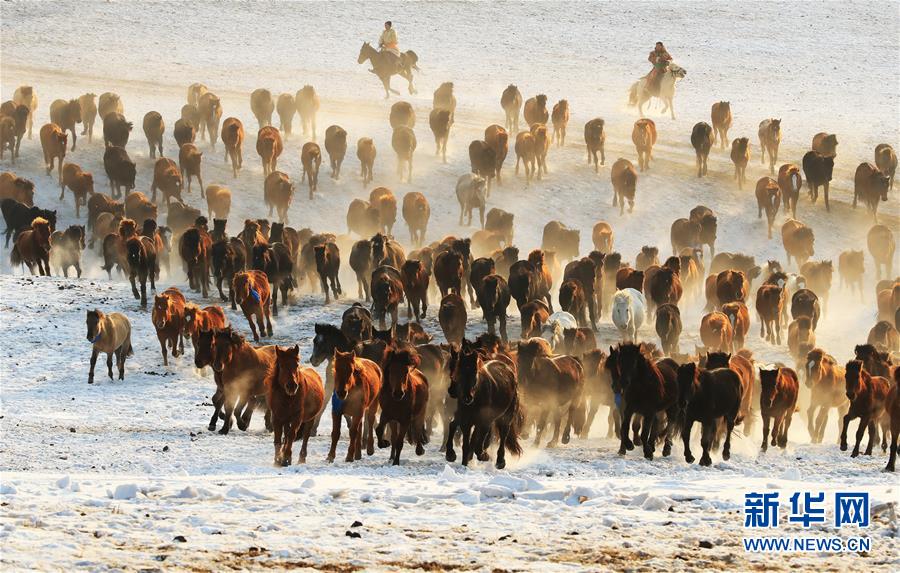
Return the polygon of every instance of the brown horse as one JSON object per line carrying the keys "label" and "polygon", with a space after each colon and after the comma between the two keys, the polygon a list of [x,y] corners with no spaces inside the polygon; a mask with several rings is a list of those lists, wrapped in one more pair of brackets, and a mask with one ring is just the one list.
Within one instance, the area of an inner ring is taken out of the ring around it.
{"label": "brown horse", "polygon": [[680,335],[683,328],[680,311],[675,304],[668,303],[657,306],[655,325],[656,331],[660,339],[661,346],[665,355],[671,356],[678,352]]}
{"label": "brown horse", "polygon": [[403,299],[403,289],[402,278],[399,271],[394,267],[386,265],[381,265],[372,272],[370,285],[372,300],[372,310],[374,317],[378,321],[381,328],[385,328],[385,321],[387,313],[391,313],[391,327],[396,326],[398,319],[398,308]]}
{"label": "brown horse", "polygon": [[549,122],[550,118],[550,114],[546,107],[547,103],[547,95],[540,94],[525,101],[523,114],[527,124],[531,127],[536,124],[545,124]]}
{"label": "brown horse", "polygon": [[257,138],[256,149],[261,159],[263,166],[264,178],[277,169],[277,164],[278,158],[283,150],[283,143],[279,132],[276,127],[266,126],[259,130]]}
{"label": "brown horse", "polygon": [[537,167],[537,179],[540,180],[548,173],[546,162],[546,157],[550,146],[551,140],[550,135],[545,124],[541,123],[532,125],[531,132],[534,138],[535,159]]}
{"label": "brown horse", "polygon": [[781,344],[782,317],[784,313],[785,295],[785,287],[771,284],[763,284],[758,288],[756,300],[756,309],[760,318],[760,337],[766,339],[769,343]]}
{"label": "brown horse", "polygon": [[510,84],[504,90],[501,96],[500,104],[505,113],[505,129],[510,132],[517,133],[519,130],[519,117],[523,104],[523,98],[516,85]]}
{"label": "brown horse", "polygon": [[[235,294],[235,299],[240,306],[247,319],[253,335],[254,341],[259,342],[260,334],[272,336],[271,309],[271,293],[267,276],[263,271],[251,270],[235,274],[232,283],[231,289]],[[254,324],[252,316],[256,316],[256,324]]]}
{"label": "brown horse", "polygon": [[200,96],[197,106],[201,116],[200,126],[200,134],[202,139],[208,132],[210,144],[214,151],[216,141],[219,136],[219,123],[223,112],[220,98],[211,92],[207,92]]}
{"label": "brown horse", "polygon": [[125,315],[115,312],[107,314],[95,309],[86,312],[87,339],[92,345],[88,383],[93,385],[95,365],[100,352],[106,353],[109,379],[113,379],[112,363],[115,356],[119,376],[119,380],[124,380],[124,371],[126,358],[133,355],[131,340],[131,324]]}
{"label": "brown horse", "polygon": [[712,127],[707,122],[699,122],[692,128],[691,138],[691,142],[695,152],[698,177],[702,177],[708,174],[708,157],[715,138]]}
{"label": "brown horse", "polygon": [[714,131],[713,138],[714,144],[717,138],[721,144],[721,148],[725,150],[728,140],[728,131],[732,124],[732,115],[730,107],[730,102],[725,101],[721,101],[713,104],[711,111],[711,118],[712,126]]}
{"label": "brown horse", "polygon": [[730,156],[735,168],[734,171],[734,178],[737,180],[739,189],[743,189],[743,185],[746,180],[746,168],[749,163],[751,156],[750,145],[747,137],[733,139]]}
{"label": "brown horse", "polygon": [[772,230],[781,202],[781,191],[777,182],[770,177],[764,177],[759,179],[756,185],[756,195],[758,210],[758,218],[761,218],[764,210],[768,223],[767,230],[768,238],[772,239]]}
{"label": "brown horse", "polygon": [[326,297],[325,304],[330,303],[329,288],[329,281],[331,286],[331,291],[337,300],[342,293],[339,277],[340,263],[341,262],[339,249],[336,243],[332,242],[328,242],[323,245],[314,246],[317,273],[318,273],[322,289]]}
{"label": "brown horse", "polygon": [[612,228],[609,223],[602,221],[595,223],[592,229],[592,240],[595,250],[596,250],[602,253],[609,253],[613,251],[614,236]]}
{"label": "brown horse", "polygon": [[82,273],[81,264],[81,254],[85,247],[85,227],[78,225],[71,225],[64,231],[56,231],[51,234],[50,241],[50,261],[51,265],[61,271],[64,277],[68,278],[68,267],[74,267],[79,279]]}
{"label": "brown horse", "polygon": [[515,172],[518,176],[520,161],[524,166],[526,178],[526,185],[530,185],[531,181],[535,174],[537,153],[537,146],[534,135],[530,132],[518,132],[515,142],[514,149],[517,158]]}
{"label": "brown horse", "polygon": [[443,163],[446,163],[446,147],[452,122],[452,111],[444,109],[434,109],[430,112],[429,119],[429,124],[435,139],[436,151],[435,155],[442,157]]}
{"label": "brown horse", "polygon": [[242,168],[242,147],[244,136],[244,131],[242,123],[239,119],[233,117],[229,117],[222,123],[222,140],[225,147],[225,159],[227,162],[230,158],[233,175],[236,179],[238,170]]}
{"label": "brown horse", "polygon": [[629,212],[633,212],[636,187],[637,177],[637,172],[631,162],[623,158],[619,158],[613,165],[611,171],[612,186],[614,191],[613,206],[620,205],[620,215],[624,215],[625,203],[627,199],[629,206]]}
{"label": "brown horse", "polygon": [[551,119],[554,130],[553,133],[553,139],[557,144],[558,147],[563,147],[565,144],[566,130],[570,114],[568,100],[562,99],[553,106],[551,114]]}
{"label": "brown horse", "polygon": [[509,134],[506,129],[496,124],[492,124],[485,129],[484,140],[488,147],[493,150],[496,163],[495,168],[495,174],[498,186],[502,184],[502,179],[501,174],[503,165],[508,154]]}
{"label": "brown horse", "polygon": [[54,161],[57,161],[58,178],[58,182],[62,184],[62,170],[67,148],[67,136],[59,126],[52,123],[43,125],[40,131],[40,139],[43,152],[45,166],[47,175],[49,176],[54,167]]}
{"label": "brown horse", "polygon": [[[10,254],[10,262],[13,267],[19,266],[23,264],[27,266],[32,275],[50,276],[50,267],[49,263],[51,227],[50,222],[42,217],[37,217],[32,221],[30,229],[23,231],[18,237]],[[34,273],[37,266],[38,273]]]}
{"label": "brown horse", "polygon": [[156,162],[154,166],[153,179],[151,186],[151,190],[152,194],[151,201],[156,204],[157,198],[156,190],[160,190],[167,207],[169,206],[172,198],[182,201],[183,179],[181,171],[172,159],[161,157]]}
{"label": "brown horse", "polygon": [[808,429],[812,443],[822,443],[830,409],[837,408],[840,419],[846,415],[849,405],[845,390],[845,368],[839,365],[835,359],[820,348],[814,348],[807,353],[805,360],[806,385],[810,390],[810,403],[807,411]]}
{"label": "brown horse", "polygon": [[751,413],[754,407],[754,398],[758,399],[759,391],[759,385],[755,383],[755,371],[752,357],[748,351],[741,351],[740,354],[728,354],[720,352],[712,352],[700,356],[700,366],[710,370],[720,368],[729,368],[739,376],[742,389],[740,411],[738,418],[742,420],[743,426],[743,432],[745,436],[750,434],[754,417]]}
{"label": "brown horse", "polygon": [[480,461],[489,461],[487,447],[495,429],[499,442],[495,465],[498,470],[506,467],[506,451],[518,457],[522,452],[519,437],[524,421],[524,415],[519,398],[515,370],[502,360],[484,360],[480,353],[469,344],[463,344],[461,349],[451,348],[451,382],[447,393],[457,401],[457,408],[445,437],[446,461],[455,462],[454,440],[457,429],[462,433],[462,465],[467,466],[474,454]]}
{"label": "brown horse", "polygon": [[69,163],[65,163],[60,184],[61,193],[59,199],[63,201],[65,188],[67,187],[72,191],[76,210],[76,218],[80,218],[80,209],[81,205],[87,205],[87,196],[94,193],[93,175],[91,173],[82,171],[81,167],[75,164]]}
{"label": "brown horse", "polygon": [[729,352],[733,351],[733,329],[727,316],[720,312],[712,312],[702,317],[700,331],[700,336],[703,343],[706,347],[714,351]]}
{"label": "brown horse", "polygon": [[854,192],[853,207],[855,208],[858,201],[864,202],[869,210],[873,215],[874,223],[878,223],[877,210],[880,202],[887,201],[891,180],[888,174],[883,172],[873,164],[864,162],[857,167],[854,178]]}
{"label": "brown horse", "polygon": [[173,359],[184,353],[184,347],[183,332],[185,328],[185,298],[177,287],[170,287],[162,293],[155,296],[151,317],[160,345],[164,365],[168,366],[167,346],[171,348]]}
{"label": "brown horse", "polygon": [[[207,306],[201,309],[198,305],[191,303],[185,303],[183,309],[183,328],[182,335],[190,338],[195,351],[197,350],[200,332],[205,331],[222,329],[226,327],[227,321],[223,310],[220,306],[214,305]],[[182,342],[182,354],[183,352],[183,340]]]}
{"label": "brown horse", "polygon": [[467,318],[466,306],[464,301],[459,294],[452,292],[442,297],[438,313],[438,320],[447,342],[460,344],[464,337]]}
{"label": "brown horse", "polygon": [[785,250],[788,264],[790,264],[792,257],[796,259],[798,267],[801,266],[815,254],[814,247],[815,236],[812,229],[801,222],[793,219],[789,219],[782,226],[781,232],[783,245]]}
{"label": "brown horse", "polygon": [[560,356],[554,357],[538,356],[532,362],[532,373],[540,382],[540,386],[532,389],[529,393],[532,405],[539,407],[533,418],[536,423],[535,446],[539,445],[544,428],[548,422],[552,423],[554,431],[553,435],[547,444],[548,448],[556,447],[560,439],[563,414],[567,412],[566,424],[562,432],[561,440],[564,445],[570,441],[570,429],[574,429],[576,434],[580,434],[585,420],[584,371],[580,360],[572,356]]}
{"label": "brown horse", "polygon": [[218,434],[225,435],[229,433],[232,423],[232,416],[236,414],[238,428],[244,432],[249,426],[254,408],[253,403],[259,399],[264,399],[267,391],[266,382],[271,377],[275,364],[275,346],[254,347],[229,326],[223,329],[213,331],[213,358],[211,366],[219,376],[222,388],[222,406],[224,413],[224,423]]}
{"label": "brown horse", "polygon": [[367,137],[363,137],[358,140],[357,147],[357,157],[360,161],[362,182],[364,187],[373,181],[373,169],[376,156],[376,148],[372,139]]}
{"label": "brown horse", "polygon": [[150,111],[145,114],[142,124],[143,129],[149,148],[151,159],[156,159],[157,149],[161,158],[163,155],[163,135],[165,131],[165,124],[161,114],[156,111]]}
{"label": "brown horse", "polygon": [[884,377],[871,375],[860,360],[852,360],[845,365],[846,396],[850,401],[849,411],[844,415],[840,441],[840,451],[847,451],[847,434],[850,421],[856,418],[861,418],[856,435],[855,445],[850,457],[857,457],[860,452],[860,443],[867,428],[870,438],[864,455],[871,455],[874,443],[877,438],[877,425],[884,415],[887,396],[891,390],[891,383]]}
{"label": "brown horse", "polygon": [[314,424],[324,407],[324,385],[318,373],[312,368],[300,366],[299,346],[287,347],[275,346],[275,365],[266,384],[266,397],[271,416],[274,433],[275,465],[290,466],[292,459],[292,446],[294,441],[302,438],[302,444],[297,463],[306,463],[308,441],[314,429]]}
{"label": "brown horse", "polygon": [[891,277],[893,274],[893,261],[896,249],[894,236],[890,227],[878,224],[872,227],[867,234],[867,245],[869,252],[872,256],[876,271],[876,279],[880,280],[882,277],[882,267],[884,267],[886,277]]}
{"label": "brown horse", "polygon": [[309,192],[309,199],[313,200],[315,191],[317,190],[319,172],[322,159],[321,147],[316,143],[311,141],[304,144],[301,150],[301,162],[303,169],[303,175],[307,180]]}
{"label": "brown horse", "polygon": [[[605,123],[603,119],[599,118],[594,118],[586,123],[584,129],[584,137],[586,145],[588,157],[588,164],[593,163],[597,174],[600,165],[605,165],[605,145],[606,135],[604,127]],[[597,156],[599,151],[600,157],[599,162]]]}
{"label": "brown horse", "polygon": [[335,349],[333,357],[333,366],[335,386],[332,401],[332,425],[331,444],[327,459],[328,463],[334,461],[341,428],[341,416],[347,420],[350,434],[350,441],[345,461],[352,462],[361,459],[362,444],[365,439],[367,456],[374,454],[374,442],[373,431],[376,413],[379,406],[378,398],[382,387],[382,369],[374,362],[364,358],[357,358],[355,351],[345,352]]}
{"label": "brown horse", "polygon": [[787,445],[788,435],[792,417],[795,410],[798,396],[799,384],[796,372],[789,368],[782,367],[771,370],[759,369],[761,389],[760,406],[763,423],[763,440],[761,446],[763,453],[768,447],[770,424],[772,434],[771,445],[780,447],[784,449]]}
{"label": "brown horse", "polygon": [[401,183],[404,179],[404,166],[406,166],[406,182],[411,182],[413,165],[413,155],[417,145],[416,137],[414,132],[411,128],[404,126],[399,126],[393,130],[391,142],[394,150],[397,156],[397,175]]}
{"label": "brown horse", "polygon": [[370,192],[369,199],[370,206],[378,211],[379,230],[389,237],[392,233],[394,223],[395,225],[397,214],[397,205],[396,198],[392,192],[387,187],[377,187]]}
{"label": "brown horse", "polygon": [[425,318],[428,302],[428,291],[430,274],[425,267],[424,263],[418,260],[406,260],[400,270],[401,278],[403,289],[407,302],[407,319],[414,318],[418,322]]}
{"label": "brown horse", "polygon": [[182,178],[187,184],[187,191],[191,193],[191,183],[193,178],[197,177],[201,192],[201,198],[205,198],[201,170],[202,154],[194,143],[187,143],[182,145],[179,151],[179,166]]}
{"label": "brown horse", "polygon": [[427,198],[422,193],[416,192],[410,192],[404,195],[402,206],[402,214],[410,232],[410,241],[413,246],[421,246],[424,242],[426,232],[431,212]]}
{"label": "brown horse", "polygon": [[842,288],[849,288],[850,292],[859,291],[860,301],[864,300],[863,290],[863,278],[865,271],[864,254],[862,250],[845,250],[840,254],[838,268],[840,280],[840,284]]}
{"label": "brown horse", "polygon": [[495,321],[499,321],[500,336],[502,341],[506,342],[508,338],[506,323],[506,312],[511,299],[508,285],[505,279],[497,274],[491,273],[485,277],[481,283],[478,296],[478,301],[480,305],[485,319],[488,324],[488,334],[495,335]]}
{"label": "brown horse", "polygon": [[657,140],[657,132],[655,124],[652,120],[646,118],[637,120],[634,125],[632,133],[632,141],[635,146],[638,156],[638,161],[640,172],[649,169],[649,164],[652,157],[652,150]]}
{"label": "brown horse", "polygon": [[779,169],[777,181],[780,188],[786,211],[789,208],[791,212],[791,217],[796,219],[796,209],[802,184],[802,177],[800,173],[800,169],[796,164],[783,164]]}
{"label": "brown horse", "polygon": [[833,171],[835,158],[815,151],[809,151],[802,157],[802,165],[808,188],[811,200],[813,204],[817,201],[819,187],[823,188],[826,211],[830,211],[829,194],[830,181],[833,179]]}
{"label": "brown horse", "polygon": [[209,281],[210,253],[212,246],[212,241],[208,233],[195,226],[184,232],[179,240],[179,254],[183,262],[185,271],[188,277],[189,285],[192,290],[200,290],[204,298],[208,296]]}
{"label": "brown horse", "polygon": [[672,438],[677,429],[678,403],[677,364],[669,359],[653,360],[646,346],[628,343],[618,345],[613,377],[620,389],[625,404],[620,433],[621,439],[619,455],[626,455],[627,451],[634,448],[634,444],[629,437],[629,430],[634,414],[640,414],[643,419],[640,439],[644,452],[644,457],[649,460],[653,459],[658,436],[664,436],[663,456],[670,456]]}
{"label": "brown horse", "polygon": [[774,175],[775,171],[775,165],[778,160],[778,152],[781,140],[781,119],[766,119],[761,122],[759,126],[758,135],[761,153],[761,163],[764,165],[767,152],[770,160],[770,173]]}
{"label": "brown horse", "polygon": [[81,107],[79,102],[76,98],[68,101],[59,99],[52,102],[50,109],[50,121],[60,127],[63,132],[71,131],[73,141],[71,150],[75,151],[77,138],[76,125],[82,122],[81,113]]}
{"label": "brown horse", "polygon": [[716,448],[721,438],[720,422],[725,422],[722,458],[725,462],[730,459],[731,437],[734,426],[742,421],[740,413],[743,391],[742,383],[737,373],[729,368],[701,369],[693,361],[679,366],[677,373],[679,407],[683,416],[682,436],[686,463],[693,463],[694,459],[690,449],[691,430],[694,422],[700,422],[702,426],[701,444],[703,451],[699,464],[703,466],[711,466],[710,450]]}
{"label": "brown horse", "polygon": [[731,325],[733,332],[733,349],[738,350],[744,348],[746,337],[749,332],[750,322],[749,310],[744,302],[736,301],[722,305],[722,313],[726,315]]}
{"label": "brown horse", "polygon": [[[404,440],[409,439],[416,447],[416,455],[420,456],[424,454],[424,445],[427,440],[425,422],[429,396],[428,381],[419,369],[421,360],[415,348],[407,344],[393,344],[388,347],[384,361],[382,385],[377,399],[382,412],[375,432],[378,438],[379,449],[391,445],[390,462],[394,465],[399,465]],[[390,426],[391,434],[390,442],[384,438],[384,428]]]}
{"label": "brown horse", "polygon": [[889,178],[889,189],[892,190],[898,162],[897,156],[891,145],[884,143],[876,145],[874,152],[875,166]]}
{"label": "brown horse", "polygon": [[295,93],[295,101],[297,112],[300,117],[303,136],[311,136],[312,140],[316,141],[316,119],[320,106],[320,99],[313,86],[306,85]]}

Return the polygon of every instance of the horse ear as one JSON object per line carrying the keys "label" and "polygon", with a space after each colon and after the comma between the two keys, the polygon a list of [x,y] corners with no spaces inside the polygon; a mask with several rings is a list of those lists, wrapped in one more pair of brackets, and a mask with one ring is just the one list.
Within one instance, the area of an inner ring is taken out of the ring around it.
{"label": "horse ear", "polygon": [[240,334],[237,332],[232,330],[230,333],[230,339],[233,344],[239,344],[242,342],[242,338]]}

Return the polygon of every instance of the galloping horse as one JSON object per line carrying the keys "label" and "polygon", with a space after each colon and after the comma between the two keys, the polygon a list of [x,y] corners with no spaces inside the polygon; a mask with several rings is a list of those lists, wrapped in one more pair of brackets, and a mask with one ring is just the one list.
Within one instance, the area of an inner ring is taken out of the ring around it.
{"label": "galloping horse", "polygon": [[377,75],[382,82],[386,93],[385,99],[390,98],[390,92],[400,96],[400,92],[390,87],[390,77],[398,74],[409,82],[408,90],[411,95],[416,93],[413,81],[412,70],[419,70],[417,65],[418,57],[413,50],[408,50],[399,55],[399,59],[395,54],[387,51],[380,52],[371,46],[368,42],[364,42],[358,56],[358,63],[362,64],[369,60],[373,68],[371,72]]}
{"label": "galloping horse", "polygon": [[672,119],[675,119],[673,99],[675,94],[675,85],[678,80],[684,78],[688,71],[675,64],[670,64],[668,69],[659,80],[658,89],[658,93],[654,93],[649,89],[647,77],[643,77],[631,86],[629,92],[629,106],[638,106],[641,117],[644,117],[643,106],[647,102],[653,97],[659,98],[662,102],[664,106],[662,112],[670,111]]}

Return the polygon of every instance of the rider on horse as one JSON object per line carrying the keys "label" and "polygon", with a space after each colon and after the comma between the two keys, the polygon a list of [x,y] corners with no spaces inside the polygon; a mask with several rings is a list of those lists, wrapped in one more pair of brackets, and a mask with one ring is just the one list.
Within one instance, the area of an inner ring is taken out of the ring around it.
{"label": "rider on horse", "polygon": [[669,62],[671,62],[672,58],[665,48],[662,42],[657,42],[653,51],[649,53],[648,61],[654,66],[647,77],[649,91],[656,93],[659,89],[659,83],[663,75],[668,69]]}
{"label": "rider on horse", "polygon": [[400,53],[398,49],[398,37],[396,31],[393,29],[391,20],[384,23],[384,30],[381,35],[379,41],[379,48],[383,51],[390,51],[399,57]]}

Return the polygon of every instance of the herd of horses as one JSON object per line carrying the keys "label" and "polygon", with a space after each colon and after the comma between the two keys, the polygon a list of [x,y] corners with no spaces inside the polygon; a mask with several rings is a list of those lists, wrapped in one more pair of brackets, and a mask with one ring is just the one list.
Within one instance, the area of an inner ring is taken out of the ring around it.
{"label": "herd of horses", "polygon": [[[514,241],[514,215],[500,208],[485,209],[493,186],[500,186],[512,132],[517,174],[522,163],[527,184],[544,176],[551,146],[564,147],[570,107],[565,99],[549,108],[545,94],[526,99],[513,84],[500,95],[506,125],[491,124],[469,147],[471,170],[456,181],[461,227],[477,211],[479,228],[469,237],[450,236],[425,244],[431,210],[426,195],[410,191],[399,204],[392,190],[380,185],[348,205],[349,264],[357,279],[358,299],[344,313],[340,325],[316,324],[309,363],[315,368],[327,362],[325,381],[301,359],[299,346],[254,345],[228,321],[220,305],[194,305],[175,285],[152,297],[152,317],[164,364],[186,353],[184,339],[190,337],[196,368],[212,368],[216,386],[209,428],[227,435],[234,421],[244,431],[259,408],[274,436],[276,465],[292,463],[292,443],[301,439],[300,462],[330,400],[333,426],[328,461],[334,461],[343,422],[349,427],[348,463],[389,445],[391,463],[399,465],[404,442],[421,455],[441,422],[441,451],[453,462],[459,433],[463,462],[491,459],[487,449],[496,442],[495,466],[504,468],[507,454],[518,455],[527,436],[550,447],[587,435],[601,406],[608,408],[609,434],[618,437],[622,456],[638,445],[649,460],[660,443],[665,457],[680,434],[687,462],[694,462],[689,443],[694,422],[702,425],[700,465],[711,465],[710,453],[724,440],[722,459],[729,459],[732,432],[738,424],[748,436],[757,417],[763,418],[762,447],[785,447],[802,383],[809,392],[808,428],[812,442],[821,442],[830,409],[842,415],[840,448],[846,450],[849,421],[859,418],[853,457],[868,430],[867,456],[878,440],[890,454],[887,469],[894,471],[900,425],[899,369],[893,354],[900,349],[900,279],[892,278],[895,241],[891,227],[877,223],[877,209],[892,187],[897,160],[892,146],[883,143],[855,172],[854,203],[865,202],[875,219],[866,244],[875,266],[878,321],[845,367],[816,345],[815,332],[832,290],[833,260],[814,261],[814,231],[796,218],[803,178],[812,204],[823,188],[826,209],[838,142],[834,134],[818,133],[800,163],[777,166],[782,121],[768,118],[759,125],[760,156],[772,175],[756,182],[758,217],[766,213],[769,238],[781,203],[791,216],[780,228],[787,263],[716,250],[717,215],[701,204],[670,225],[672,256],[661,258],[658,246],[644,246],[631,263],[614,249],[613,225],[601,220],[591,230],[594,250],[582,256],[579,230],[553,220],[544,226],[541,246],[522,259]],[[225,232],[232,201],[227,185],[203,185],[203,139],[214,152],[220,138],[235,178],[243,166],[244,125],[236,116],[223,119],[222,101],[203,84],[192,84],[173,131],[179,163],[164,155],[165,121],[156,110],[144,115],[143,128],[153,161],[151,197],[134,189],[137,166],[125,150],[133,124],[125,118],[122,99],[114,92],[54,101],[39,134],[47,176],[55,169],[62,200],[70,189],[77,219],[86,207],[86,224],[56,230],[57,211],[34,205],[35,183],[10,172],[0,173],[0,198],[11,262],[43,276],[73,268],[81,276],[81,251],[95,248],[110,279],[115,268],[129,278],[134,296],[145,308],[164,267],[169,278],[179,259],[191,290],[208,300],[213,279],[221,301],[244,312],[254,343],[273,335],[272,319],[302,287],[323,293],[326,304],[345,295],[339,275],[344,236],[288,226],[296,184],[277,165],[298,113],[305,140],[299,152],[310,201],[316,198],[320,166],[327,153],[332,178],[339,179],[348,144],[348,131],[334,124],[325,130],[324,151],[315,140],[319,98],[312,86],[275,98],[269,90],[255,89],[249,100],[259,126],[255,147],[263,165],[263,199],[274,219],[246,219],[238,235]],[[89,383],[99,354],[106,353],[109,378],[116,360],[120,380],[132,350],[130,321],[123,313],[87,312],[87,338],[92,345]],[[613,205],[633,210],[639,174],[651,168],[658,132],[652,119],[636,120],[632,135],[638,165],[620,157],[612,166]],[[37,91],[24,85],[0,109],[0,157],[7,150],[14,165],[37,110]],[[708,155],[717,142],[725,149],[732,120],[729,102],[717,102],[711,110],[711,123],[698,122],[690,135],[700,178],[708,174]],[[416,113],[408,102],[397,102],[389,115],[399,180],[412,180]],[[103,161],[110,193],[95,192],[93,175],[65,158],[75,147],[78,122],[91,143],[97,116],[103,124]],[[457,106],[452,82],[436,89],[428,122],[443,161]],[[762,337],[775,346],[785,342],[797,366],[758,364],[745,346],[751,325],[750,305],[755,306]],[[847,249],[837,260],[841,284],[863,296],[864,252]],[[682,309],[688,302],[705,307],[699,329],[703,348],[681,353]],[[588,159],[596,171],[605,163],[605,122],[595,117],[583,126]],[[730,155],[740,189],[752,154],[749,137],[734,138]],[[363,187],[372,183],[376,149],[372,137],[356,142]],[[606,351],[598,347],[598,325],[607,314],[621,340]],[[444,343],[437,343],[421,324],[434,300]],[[208,208],[205,214],[181,195],[195,177]],[[488,332],[467,337],[470,310],[480,307]],[[510,341],[507,308],[514,300],[521,318],[519,341]],[[410,253],[393,236],[399,210],[410,232]],[[660,345],[645,339],[644,322],[653,323]],[[408,322],[398,321],[405,302]],[[638,85],[631,95],[643,101]],[[529,127],[519,132],[520,116]]]}

